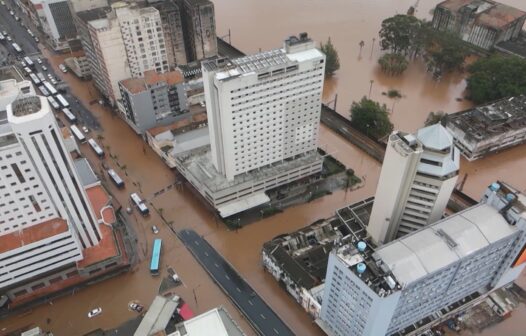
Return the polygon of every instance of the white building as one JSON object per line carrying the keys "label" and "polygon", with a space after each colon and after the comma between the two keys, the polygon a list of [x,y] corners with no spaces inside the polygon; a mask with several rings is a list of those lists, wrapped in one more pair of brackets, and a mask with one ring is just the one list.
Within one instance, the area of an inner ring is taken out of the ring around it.
{"label": "white building", "polygon": [[453,144],[453,140],[450,134],[439,123],[419,130],[416,135],[406,134],[395,132],[390,135],[375,196],[375,200],[370,220],[367,229],[373,240],[379,244],[385,243],[437,221],[442,217],[458,177],[460,153]]}
{"label": "white building", "polygon": [[216,169],[230,181],[237,176],[317,149],[319,132],[320,108],[324,77],[325,55],[317,49],[315,43],[303,33],[299,38],[291,37],[285,41],[283,48],[231,60],[223,60],[204,62],[202,66],[208,120],[210,131],[212,160]]}
{"label": "white building", "polygon": [[160,14],[158,10],[152,7],[138,8],[127,6],[125,7],[117,7],[115,11],[119,24],[126,51],[127,59],[130,69],[132,77],[139,77],[143,76],[145,71],[150,70],[154,70],[160,74],[169,70],[168,59],[166,52],[166,48]]}
{"label": "white building", "polygon": [[67,0],[31,0],[32,4],[43,30],[48,37],[54,49],[59,50],[67,49],[69,46],[68,41],[77,37],[77,33],[72,14]]}
{"label": "white building", "polygon": [[330,254],[320,318],[317,322],[329,336],[414,335],[461,312],[486,298],[491,292],[508,284],[516,279],[525,267],[526,229],[526,197],[503,183],[494,183],[487,190],[480,204],[405,236],[375,250],[371,244],[350,244],[336,249]]}

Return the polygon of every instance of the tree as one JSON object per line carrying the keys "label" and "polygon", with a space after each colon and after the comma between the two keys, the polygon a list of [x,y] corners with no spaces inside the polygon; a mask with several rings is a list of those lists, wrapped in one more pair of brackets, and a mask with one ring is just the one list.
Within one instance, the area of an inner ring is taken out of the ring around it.
{"label": "tree", "polygon": [[339,58],[338,54],[329,37],[327,42],[325,44],[321,43],[320,46],[320,50],[326,55],[325,76],[329,77],[333,75],[340,67]]}
{"label": "tree", "polygon": [[433,72],[438,74],[462,69],[465,59],[469,52],[465,45],[465,43],[456,36],[448,32],[435,32],[433,35],[433,40],[428,47],[428,68]]}
{"label": "tree", "polygon": [[353,102],[350,109],[351,115],[351,125],[371,138],[378,139],[390,133],[393,129],[393,124],[390,122],[386,104],[381,105],[377,102],[371,100],[364,96],[360,102]]}
{"label": "tree", "polygon": [[388,53],[383,55],[383,56],[379,58],[378,62],[383,72],[389,75],[395,76],[400,75],[407,69],[408,65],[408,61],[403,55],[394,53]]}
{"label": "tree", "polygon": [[475,103],[480,104],[510,96],[514,96],[526,93],[526,60],[513,56],[513,57],[498,55],[494,55],[488,58],[482,58],[478,60],[470,66],[468,68],[469,75],[467,79],[467,87],[469,94],[469,98]]}
{"label": "tree", "polygon": [[436,112],[430,112],[424,123],[426,127],[429,126],[436,124],[442,121],[442,120],[446,115],[443,111],[440,111]]}
{"label": "tree", "polygon": [[399,54],[408,55],[411,48],[412,47],[420,29],[421,21],[413,16],[405,15],[396,15],[387,19],[382,22],[381,29],[379,33],[380,39],[380,44],[383,50],[387,50],[393,53]]}

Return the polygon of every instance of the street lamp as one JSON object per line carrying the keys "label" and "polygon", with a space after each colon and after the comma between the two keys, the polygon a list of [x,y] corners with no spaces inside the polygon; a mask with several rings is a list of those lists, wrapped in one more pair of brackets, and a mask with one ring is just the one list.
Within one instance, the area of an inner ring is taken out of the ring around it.
{"label": "street lamp", "polygon": [[368,98],[370,99],[372,90],[372,85],[373,87],[374,80],[371,79],[370,82],[370,86]]}

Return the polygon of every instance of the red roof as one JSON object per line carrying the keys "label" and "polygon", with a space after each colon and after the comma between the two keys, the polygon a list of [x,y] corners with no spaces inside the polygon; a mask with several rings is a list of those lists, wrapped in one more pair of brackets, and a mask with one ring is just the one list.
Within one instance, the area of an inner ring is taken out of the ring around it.
{"label": "red roof", "polygon": [[98,220],[103,219],[104,223],[108,224],[112,224],[116,221],[115,215],[110,203],[110,198],[106,192],[101,185],[96,185],[86,189],[87,196],[92,206],[92,208]]}
{"label": "red roof", "polygon": [[53,218],[53,219],[25,228],[24,229],[0,236],[0,253],[3,253],[50,237],[68,231],[68,226],[66,221],[60,218]]}

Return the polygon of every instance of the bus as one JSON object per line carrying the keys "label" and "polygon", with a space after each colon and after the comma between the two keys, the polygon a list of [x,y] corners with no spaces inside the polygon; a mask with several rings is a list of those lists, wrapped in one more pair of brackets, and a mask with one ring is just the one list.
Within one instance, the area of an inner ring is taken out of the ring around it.
{"label": "bus", "polygon": [[130,196],[132,200],[139,210],[142,215],[145,216],[149,214],[149,210],[146,205],[145,205],[143,200],[139,197],[137,193],[132,193]]}
{"label": "bus", "polygon": [[37,76],[40,80],[42,82],[46,80],[46,77],[40,72],[36,74],[38,75]]}
{"label": "bus", "polygon": [[39,78],[34,73],[30,73],[29,75],[32,81],[35,85],[39,85],[41,82]]}
{"label": "bus", "polygon": [[123,188],[125,184],[124,183],[124,182],[120,177],[113,169],[109,169],[107,172],[110,178],[115,185],[119,188]]}
{"label": "bus", "polygon": [[88,143],[90,146],[94,151],[100,158],[103,158],[105,154],[101,147],[98,145],[94,139],[90,138],[89,140],[88,138]]}
{"label": "bus", "polygon": [[70,105],[68,101],[60,94],[58,94],[57,93],[56,98],[61,105],[65,108],[68,108]]}
{"label": "bus", "polygon": [[23,51],[17,43],[12,43],[12,46],[15,51],[19,54],[23,52]]}
{"label": "bus", "polygon": [[33,61],[28,57],[27,56],[23,58],[23,59],[29,68],[30,67],[34,67],[35,65]]}
{"label": "bus", "polygon": [[162,239],[155,239],[153,244],[151,261],[150,265],[150,269],[151,275],[155,276],[159,275],[159,268],[161,252],[162,243]]}
{"label": "bus", "polygon": [[70,123],[75,123],[77,120],[75,116],[71,111],[69,108],[64,108],[62,110],[64,114]]}
{"label": "bus", "polygon": [[50,93],[52,95],[56,95],[58,93],[56,89],[55,89],[53,85],[52,85],[47,81],[43,81],[42,83]]}
{"label": "bus", "polygon": [[39,85],[41,86],[38,86],[38,88],[45,97],[46,95],[46,97],[50,95],[50,94],[43,85]]}
{"label": "bus", "polygon": [[47,98],[50,104],[53,108],[58,110],[59,108],[60,110],[60,106],[57,102],[52,96],[48,96]]}
{"label": "bus", "polygon": [[77,140],[81,143],[85,143],[86,141],[86,139],[83,133],[79,130],[77,126],[73,125],[69,127],[70,128],[73,134]]}

